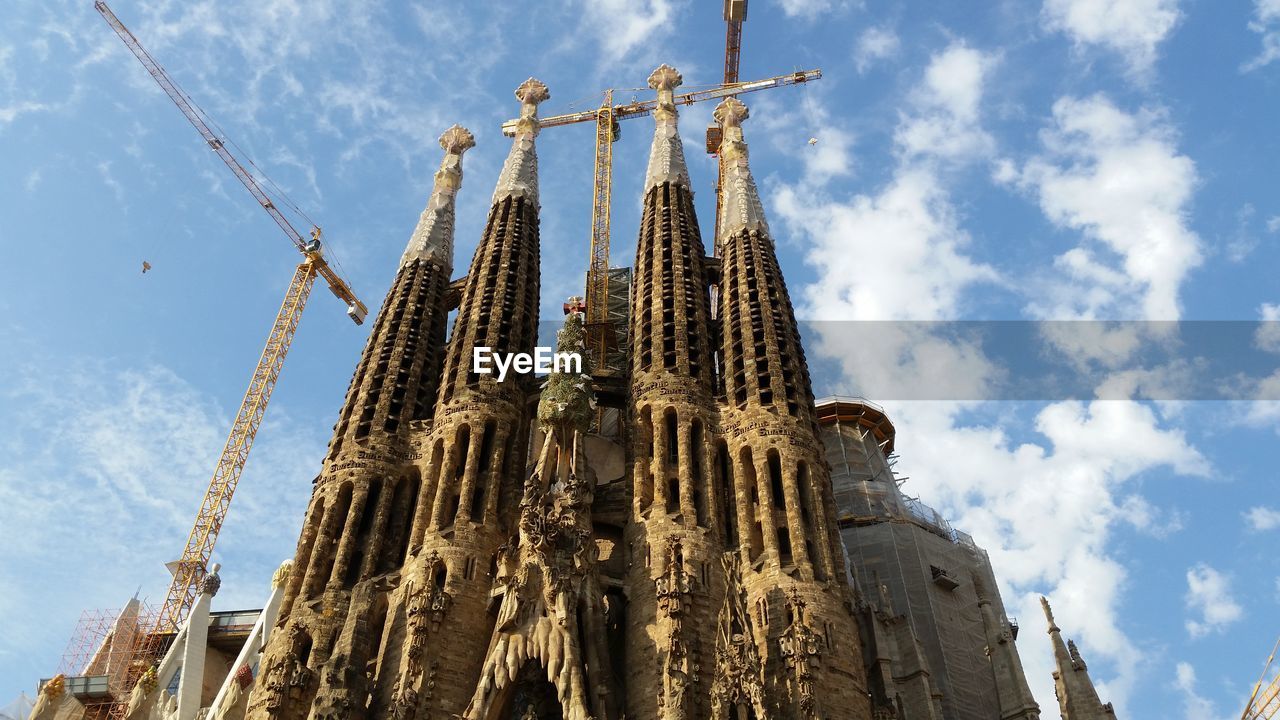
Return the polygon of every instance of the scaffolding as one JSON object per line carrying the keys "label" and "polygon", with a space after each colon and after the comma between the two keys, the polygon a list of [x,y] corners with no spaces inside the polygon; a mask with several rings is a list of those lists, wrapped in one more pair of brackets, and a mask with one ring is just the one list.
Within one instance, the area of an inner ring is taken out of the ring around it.
{"label": "scaffolding", "polygon": [[128,700],[126,683],[138,643],[156,623],[157,611],[135,597],[122,609],[91,609],[83,612],[66,647],[57,671],[66,677],[66,691],[86,707],[86,717],[105,717],[111,705]]}

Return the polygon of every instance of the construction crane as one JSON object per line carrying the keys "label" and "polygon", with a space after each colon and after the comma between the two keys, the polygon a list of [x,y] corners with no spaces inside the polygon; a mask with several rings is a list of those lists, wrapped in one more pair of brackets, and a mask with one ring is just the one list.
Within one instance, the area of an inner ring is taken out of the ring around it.
{"label": "construction crane", "polygon": [[[607,90],[601,106],[597,109],[552,116],[540,119],[540,127],[547,128],[594,121],[596,125],[594,178],[590,259],[585,300],[587,343],[596,372],[609,375],[605,360],[609,349],[616,346],[616,335],[608,316],[608,283],[611,201],[612,144],[620,138],[619,121],[647,115],[657,107],[657,99],[614,105],[612,90]],[[739,83],[675,95],[673,101],[680,106],[763,90],[809,82],[821,78],[821,70],[815,69],[744,83]],[[517,120],[513,119],[502,123],[503,134],[514,136]]]}
{"label": "construction crane", "polygon": [[1274,677],[1265,689],[1262,688],[1277,652],[1280,648],[1280,639],[1278,639],[1267,661],[1261,676],[1255,685],[1252,694],[1242,715],[1242,720],[1270,720],[1280,713],[1280,672]]}
{"label": "construction crane", "polygon": [[292,242],[302,256],[292,278],[207,489],[180,559],[170,565],[174,576],[152,633],[143,633],[143,644],[133,660],[139,674],[160,651],[163,634],[175,631],[184,620],[195,599],[220,530],[306,304],[317,277],[323,278],[334,295],[346,304],[349,318],[361,325],[369,311],[350,286],[330,264],[323,251],[320,228],[313,224],[307,236],[296,230],[261,185],[228,148],[226,140],[213,131],[205,115],[131,33],[102,0],[95,1],[95,8],[219,157]]}

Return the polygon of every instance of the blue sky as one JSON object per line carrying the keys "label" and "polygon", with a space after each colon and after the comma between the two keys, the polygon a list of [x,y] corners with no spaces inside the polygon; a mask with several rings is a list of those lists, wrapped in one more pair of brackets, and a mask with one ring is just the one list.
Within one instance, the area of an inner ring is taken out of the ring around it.
{"label": "blue sky", "polygon": [[[743,97],[753,111],[745,129],[788,283],[801,317],[822,320],[1279,320],[1280,202],[1274,195],[1280,4],[1274,0],[1032,0],[931,2],[753,0],[744,33],[743,79],[821,66],[820,83]],[[136,591],[160,599],[204,487],[297,256],[99,17],[88,0],[11,3],[0,31],[0,239],[6,271],[0,323],[0,700],[51,674],[82,608],[119,606]],[[1123,718],[1236,717],[1276,635],[1280,585],[1276,402],[926,402],[879,398],[895,420],[906,488],[941,509],[991,551],[1008,610],[1022,620],[1021,652],[1045,716],[1056,716],[1037,596],[1045,592]],[[470,257],[507,143],[498,125],[517,111],[512,89],[532,74],[552,89],[544,114],[594,106],[606,86],[628,100],[660,61],[681,69],[688,87],[716,83],[722,68],[721,2],[664,0],[507,3],[118,0],[113,9],[179,82],[325,229],[331,250],[366,303],[377,307],[429,191],[441,130],[457,121],[476,133],[459,202],[456,267]],[[310,485],[368,326],[354,328],[328,293],[318,289],[306,314],[214,557],[225,565],[219,608],[257,606],[276,564],[291,553]],[[590,205],[591,128],[554,128],[541,135],[543,316],[554,318],[585,272]],[[816,393],[854,393],[884,377],[952,378],[976,398],[999,369],[976,347],[909,326],[886,341],[897,363],[875,362],[832,323],[807,337],[810,356],[837,371]],[[1169,340],[1132,326],[1086,344],[1047,340],[1033,351],[1063,353],[1096,374],[1100,396],[1122,397],[1144,386],[1177,387],[1179,368],[1136,364],[1133,348]],[[614,262],[631,261],[651,120],[628,120],[615,151]],[[711,106],[682,108],[682,126],[704,228],[712,218],[714,163],[699,151]],[[1261,325],[1258,347],[1280,350]]]}

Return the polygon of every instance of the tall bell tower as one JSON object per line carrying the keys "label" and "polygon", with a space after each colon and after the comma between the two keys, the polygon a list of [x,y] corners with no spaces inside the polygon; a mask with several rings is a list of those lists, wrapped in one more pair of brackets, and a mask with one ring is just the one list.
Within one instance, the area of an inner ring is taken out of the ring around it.
{"label": "tall bell tower", "polygon": [[816,425],[814,397],[794,314],[750,166],[741,123],[749,116],[745,105],[731,96],[719,105],[713,115],[722,128],[721,159],[724,167],[722,220],[717,236],[722,262],[718,315],[722,324],[721,366],[724,388],[721,404],[721,427],[732,469],[737,550],[740,554],[743,586],[770,695],[787,718],[871,717],[859,634],[849,606],[850,596],[835,518],[830,479]]}
{"label": "tall bell tower", "polygon": [[439,140],[445,152],[429,201],[409,242],[355,372],[307,510],[277,628],[263,652],[256,689],[246,715],[251,718],[304,719],[318,711],[345,712],[348,707],[362,707],[368,692],[366,666],[377,660],[390,576],[398,572],[408,553],[412,519],[421,488],[417,471],[409,462],[411,421],[430,417],[440,376],[448,288],[452,267],[455,197],[460,187],[462,154],[475,145],[471,132],[454,125]]}

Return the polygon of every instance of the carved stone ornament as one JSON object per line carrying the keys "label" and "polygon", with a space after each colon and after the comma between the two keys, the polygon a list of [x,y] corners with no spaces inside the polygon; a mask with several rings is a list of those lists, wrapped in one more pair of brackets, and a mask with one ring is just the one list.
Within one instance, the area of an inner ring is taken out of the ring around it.
{"label": "carved stone ornament", "polygon": [[805,615],[806,603],[793,585],[788,594],[787,605],[791,615],[791,622],[779,640],[781,654],[792,673],[793,687],[793,695],[803,716],[809,719],[816,716],[817,704],[814,692],[814,679],[813,666],[819,662],[821,654],[821,637],[808,625]]}
{"label": "carved stone ornament", "polygon": [[741,584],[740,556],[735,552],[727,552],[722,557],[726,583],[725,599],[719,614],[714,670],[711,683],[712,720],[730,720],[739,716],[735,709],[744,706],[754,709],[757,717],[765,717],[762,667],[751,629],[751,619],[747,609],[746,593]]}
{"label": "carved stone ornament", "polygon": [[221,580],[217,570],[216,564],[213,570],[204,577],[201,584],[201,593],[213,596],[218,592],[221,586]]}
{"label": "carved stone ornament", "polygon": [[742,230],[757,230],[768,235],[768,227],[756,184],[750,170],[747,146],[743,138],[741,123],[749,117],[749,112],[744,103],[730,96],[718,105],[713,115],[722,128],[723,137],[720,152],[724,175],[722,181],[723,202],[721,224],[717,231],[717,242]]}
{"label": "carved stone ornament", "polygon": [[491,203],[496,204],[509,197],[513,198],[522,197],[534,206],[538,206],[537,156],[534,141],[539,129],[536,111],[537,105],[550,97],[547,87],[537,79],[529,78],[516,89],[516,96],[522,103],[520,117],[516,125],[516,132],[511,149],[500,173]]}
{"label": "carved stone ornament", "polygon": [[416,260],[431,261],[448,270],[452,270],[455,218],[455,198],[462,181],[462,154],[476,145],[472,133],[459,125],[453,125],[440,138],[440,145],[446,152],[435,178],[433,190],[402,258],[401,265]]}

